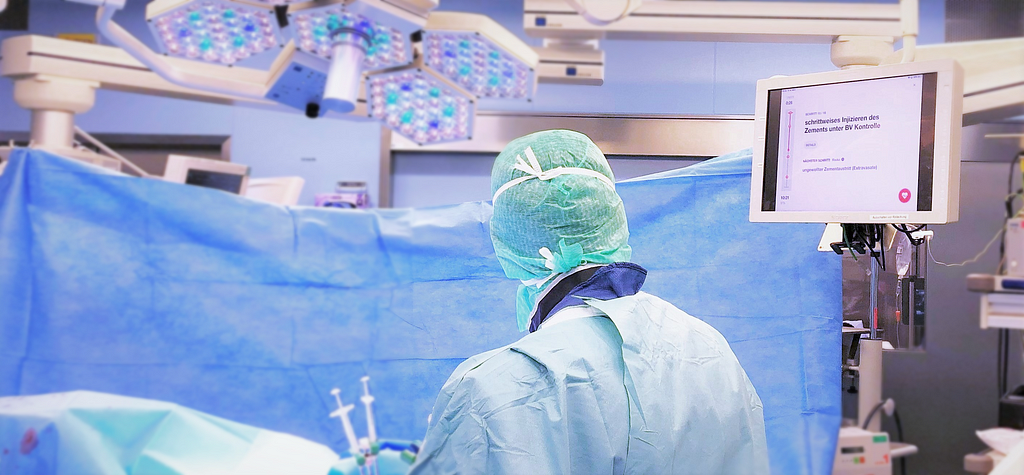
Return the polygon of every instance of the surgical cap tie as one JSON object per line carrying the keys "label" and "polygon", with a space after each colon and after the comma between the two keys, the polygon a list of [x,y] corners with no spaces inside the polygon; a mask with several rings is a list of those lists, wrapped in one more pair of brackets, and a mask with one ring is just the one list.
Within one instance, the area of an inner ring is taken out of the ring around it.
{"label": "surgical cap tie", "polygon": [[597,171],[589,169],[572,167],[558,167],[547,171],[543,170],[531,147],[528,146],[524,151],[529,162],[523,160],[521,156],[516,156],[517,161],[513,168],[522,171],[528,175],[517,178],[506,183],[497,190],[492,198],[492,202],[496,201],[501,194],[510,188],[524,182],[535,178],[543,181],[547,181],[562,175],[581,175],[597,178],[614,190],[615,186],[613,181],[603,174]]}
{"label": "surgical cap tie", "polygon": [[545,276],[541,276],[534,279],[520,281],[525,285],[539,288],[558,275],[569,271],[583,263],[584,254],[582,246],[578,243],[568,246],[563,238],[559,242],[560,253],[553,252],[546,247],[542,247],[539,251],[540,255],[545,258],[545,267],[551,271],[549,275]]}

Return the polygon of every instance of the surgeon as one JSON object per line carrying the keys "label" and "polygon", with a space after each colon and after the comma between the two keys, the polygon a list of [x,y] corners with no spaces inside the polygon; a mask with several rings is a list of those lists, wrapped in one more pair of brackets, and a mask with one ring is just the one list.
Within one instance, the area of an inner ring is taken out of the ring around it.
{"label": "surgeon", "polygon": [[588,136],[568,130],[548,130],[516,139],[498,156],[492,170],[493,215],[489,226],[496,255],[507,277],[522,281],[516,298],[519,329],[530,333],[513,344],[469,358],[448,379],[436,401],[423,445],[411,474],[769,474],[762,403],[728,344],[719,331],[641,289],[648,271],[631,260],[626,216],[607,160]]}

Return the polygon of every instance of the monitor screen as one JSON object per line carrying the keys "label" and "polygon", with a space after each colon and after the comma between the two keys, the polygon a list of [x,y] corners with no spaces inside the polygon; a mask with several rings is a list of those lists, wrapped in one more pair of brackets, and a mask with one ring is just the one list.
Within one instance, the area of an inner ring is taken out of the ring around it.
{"label": "monitor screen", "polygon": [[932,211],[935,150],[937,72],[768,90],[761,212],[864,212],[901,214]]}
{"label": "monitor screen", "polygon": [[199,169],[188,169],[185,183],[187,184],[217,189],[237,194],[241,192],[242,183],[245,176],[237,174],[225,173]]}

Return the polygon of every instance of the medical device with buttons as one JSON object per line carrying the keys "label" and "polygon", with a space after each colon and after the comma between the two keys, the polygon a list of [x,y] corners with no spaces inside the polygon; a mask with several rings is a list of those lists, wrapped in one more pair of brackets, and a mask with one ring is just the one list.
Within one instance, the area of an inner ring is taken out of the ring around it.
{"label": "medical device with buttons", "polygon": [[758,80],[750,219],[755,222],[890,223],[939,224],[958,221],[958,211],[963,77],[962,68],[954,60],[937,60]]}

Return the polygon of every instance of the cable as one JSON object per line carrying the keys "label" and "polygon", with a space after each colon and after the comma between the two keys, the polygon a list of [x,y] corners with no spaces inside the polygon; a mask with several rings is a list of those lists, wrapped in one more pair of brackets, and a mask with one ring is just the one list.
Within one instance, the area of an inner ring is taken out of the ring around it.
{"label": "cable", "polygon": [[[893,412],[893,419],[895,423],[897,430],[897,434],[899,438],[899,442],[905,442],[901,421],[899,415],[898,410],[894,409]],[[901,475],[906,475],[906,456],[900,457]]]}
{"label": "cable", "polygon": [[906,224],[894,224],[893,227],[898,231],[906,235],[910,242],[914,246],[918,246],[925,242],[925,238],[914,238],[913,233],[917,232],[925,228],[927,225],[922,224],[913,229],[908,229]]}
{"label": "cable", "polygon": [[[905,440],[902,425],[897,408],[893,407],[892,417],[896,425],[898,440],[900,442],[905,442]],[[891,399],[887,399],[886,401],[882,401],[873,408],[865,420],[861,428],[866,430],[872,419]],[[901,473],[902,475],[906,475],[906,457],[900,457]]]}
{"label": "cable", "polygon": [[[883,272],[886,270],[885,256],[884,244],[879,251],[875,251],[876,246],[884,241],[884,225],[864,224],[843,224],[843,236],[845,248],[850,250],[855,261],[857,253],[864,254],[869,254],[869,258],[873,258]],[[835,251],[839,253],[840,249]]]}
{"label": "cable", "polygon": [[861,428],[866,430],[872,419],[881,408],[885,405],[886,401],[882,401],[875,406],[869,413]]}
{"label": "cable", "polygon": [[998,377],[998,398],[1001,399],[1006,393],[1008,389],[1008,374],[1009,352],[1009,329],[1000,329],[998,336],[999,340],[997,354],[998,359],[997,363]]}
{"label": "cable", "polygon": [[1020,152],[1016,154],[1011,162],[1009,175],[1008,180],[1007,192],[1009,193],[1012,189],[1012,185],[1014,174],[1015,176],[1017,162],[1020,161],[1023,156],[1024,158],[1024,152]]}
{"label": "cable", "polygon": [[[885,254],[884,231],[884,225],[876,225],[874,231],[877,235],[877,239],[882,244],[879,246],[880,252],[880,256],[879,267],[883,272],[886,270],[885,263]],[[876,255],[876,261],[878,258]]]}
{"label": "cable", "polygon": [[933,256],[932,251],[933,245],[928,245],[928,257],[935,263],[942,266],[951,267],[960,267],[977,262],[991,247],[1005,231],[1005,224],[997,232],[984,248],[977,255],[972,258],[957,264],[946,263],[939,261]]}
{"label": "cable", "polygon": [[844,224],[843,229],[843,233],[844,241],[846,245],[846,248],[850,250],[851,255],[856,262],[857,260],[857,254],[853,247],[851,246],[848,233]]}
{"label": "cable", "polygon": [[1003,329],[999,329],[997,333],[997,399],[1001,399],[1004,393],[1003,391],[1002,374],[1002,366],[1003,358],[1002,360],[1003,348]]}

